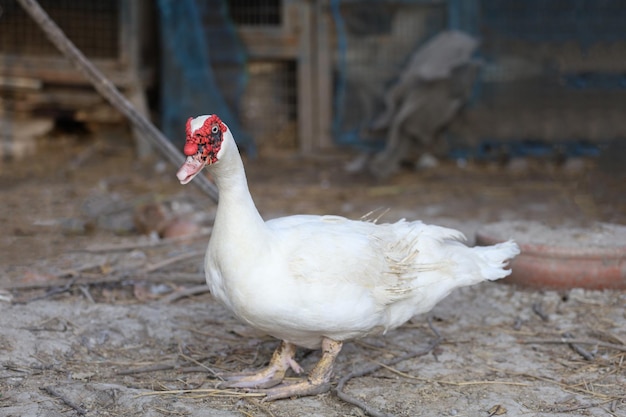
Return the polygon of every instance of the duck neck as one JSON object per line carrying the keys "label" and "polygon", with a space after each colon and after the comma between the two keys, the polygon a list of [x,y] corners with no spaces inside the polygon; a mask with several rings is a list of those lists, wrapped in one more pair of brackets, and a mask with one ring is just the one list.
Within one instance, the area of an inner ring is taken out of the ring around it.
{"label": "duck neck", "polygon": [[243,163],[236,147],[234,145],[224,154],[219,162],[211,167],[210,172],[214,179],[219,191],[219,201],[212,236],[221,235],[220,239],[231,241],[234,240],[242,243],[246,241],[253,242],[258,238],[262,238],[266,227],[252,199],[248,186]]}

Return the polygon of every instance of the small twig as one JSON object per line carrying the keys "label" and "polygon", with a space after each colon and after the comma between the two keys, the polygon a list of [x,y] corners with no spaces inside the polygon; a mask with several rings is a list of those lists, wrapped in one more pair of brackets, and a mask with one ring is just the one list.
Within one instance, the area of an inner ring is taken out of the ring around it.
{"label": "small twig", "polygon": [[537,302],[532,304],[532,311],[539,316],[542,320],[542,321],[547,322],[549,321],[549,316],[543,309],[543,305],[539,302]]}
{"label": "small twig", "polygon": [[81,274],[79,273],[95,268],[102,268],[103,264],[99,261],[94,263],[88,263],[75,268],[63,270],[54,274],[49,275],[57,279],[53,280],[49,280],[46,282],[24,283],[20,283],[3,287],[3,289],[12,290],[24,290],[48,288],[66,285],[67,281],[64,277],[77,279]]}
{"label": "small twig", "polygon": [[75,276],[68,282],[64,286],[60,287],[51,287],[45,294],[38,296],[33,297],[23,302],[24,304],[39,300],[48,298],[69,291],[79,277]]}
{"label": "small twig", "polygon": [[614,401],[616,400],[610,399],[608,400],[596,403],[593,403],[575,406],[567,408],[553,409],[550,410],[551,413],[568,413],[581,410],[598,407],[607,403],[609,403]]}
{"label": "small twig", "polygon": [[381,365],[374,365],[349,373],[340,379],[336,388],[336,394],[341,400],[354,405],[360,408],[367,414],[373,417],[388,417],[388,415],[380,412],[372,408],[363,402],[348,394],[343,391],[345,385],[349,380],[367,375],[380,369]]}
{"label": "small twig", "polygon": [[232,397],[236,398],[257,397],[265,397],[267,393],[243,392],[236,390],[214,389],[190,389],[186,390],[176,390],[154,391],[144,392],[136,395],[135,397],[162,395],[170,395],[193,394],[204,394],[201,396],[196,396],[191,398],[221,397]]}
{"label": "small twig", "polygon": [[613,349],[621,351],[626,352],[626,346],[620,345],[599,341],[588,340],[582,339],[544,339],[542,340],[518,340],[518,343],[529,344],[570,344],[595,345],[606,348]]}
{"label": "small twig", "polygon": [[266,406],[262,403],[251,398],[244,398],[245,401],[258,408],[271,417],[275,417],[275,414]]}
{"label": "small twig", "polygon": [[590,336],[592,336],[596,338],[601,338],[607,340],[605,341],[616,343],[620,345],[625,345],[626,347],[626,340],[623,339],[614,334],[607,331],[601,330],[593,330],[590,332]]}
{"label": "small twig", "polygon": [[[518,376],[524,378],[530,378],[556,385],[565,391],[568,392],[580,393],[604,400],[608,401],[617,399],[618,400],[626,399],[626,396],[615,396],[602,394],[598,392],[589,390],[585,385],[585,388],[580,387],[581,384],[570,385],[562,382],[556,379],[524,372],[517,372],[506,369],[503,369],[486,365],[488,369],[491,369],[496,372],[506,374],[510,376]],[[566,400],[561,402],[566,402]]]}
{"label": "small twig", "polygon": [[384,367],[391,367],[398,363],[428,354],[439,345],[442,339],[441,335],[432,323],[432,321],[429,317],[429,327],[437,337],[436,339],[423,349],[405,354],[384,363],[378,363],[360,370],[352,372],[340,379],[335,390],[338,397],[342,400],[361,408],[364,412],[372,417],[392,417],[384,413],[380,412],[361,401],[343,391],[345,384],[352,379],[361,377],[377,371]]}
{"label": "small twig", "polygon": [[117,375],[123,376],[128,375],[132,375],[142,373],[146,373],[166,370],[170,370],[175,368],[175,364],[154,364],[156,365],[151,365],[143,367],[132,369],[128,369],[122,370],[117,372]]}
{"label": "small twig", "polygon": [[201,250],[187,252],[177,256],[165,259],[161,261],[147,266],[140,271],[144,273],[149,273],[165,267],[175,263],[179,262],[196,257],[203,256],[205,253],[205,249]]}
{"label": "small twig", "polygon": [[59,399],[65,404],[74,410],[80,415],[84,415],[88,412],[84,408],[74,402],[62,394],[52,387],[48,386],[49,387],[40,387],[40,389],[46,393],[51,396]]}
{"label": "small twig", "polygon": [[181,299],[184,298],[206,293],[211,291],[207,285],[199,285],[201,286],[196,286],[176,291],[160,299],[160,303],[167,304],[172,303]]}
{"label": "small twig", "polygon": [[162,273],[151,273],[145,279],[151,282],[170,282],[183,283],[181,282],[190,283],[202,283],[206,282],[205,274],[201,272],[194,273],[190,273],[175,271],[170,272]]}
{"label": "small twig", "polygon": [[504,385],[523,386],[527,386],[530,384],[525,383],[509,381],[496,381],[486,380],[464,381],[459,382],[436,379],[427,378],[415,376],[401,371],[393,367],[380,362],[374,362],[391,372],[404,378],[421,381],[433,383],[438,383],[444,385],[460,386],[479,385]]}
{"label": "small twig", "polygon": [[83,249],[79,249],[80,251],[93,252],[108,252],[125,251],[144,248],[152,248],[174,244],[183,241],[190,241],[198,238],[207,237],[211,234],[211,230],[206,231],[191,235],[163,239],[155,241],[144,241],[132,242],[117,244],[110,244],[89,246]]}
{"label": "small twig", "polygon": [[182,353],[179,353],[180,357],[181,357],[186,360],[195,364],[212,374],[214,377],[219,379],[223,382],[223,378],[220,375],[220,374],[215,371],[211,368],[203,364],[197,360],[189,356]]}
{"label": "small twig", "polygon": [[[572,350],[582,356],[585,360],[590,361],[594,361],[592,360],[596,357],[593,353],[589,352],[585,349],[579,345],[572,342],[568,343],[568,345]],[[562,336],[566,339],[573,339],[574,337],[571,333],[567,332],[562,334]]]}
{"label": "small twig", "polygon": [[431,331],[436,335],[438,342],[440,342],[443,338],[441,334],[437,328],[434,325],[432,321],[432,316],[429,316],[427,322],[428,325]]}
{"label": "small twig", "polygon": [[95,301],[92,296],[87,285],[80,285],[79,288],[82,294],[88,299],[91,304],[95,304]]}
{"label": "small twig", "polygon": [[190,414],[186,411],[178,411],[170,410],[158,407],[152,407],[153,410],[157,411],[162,414],[167,416],[178,415],[183,416],[187,416]]}
{"label": "small twig", "polygon": [[[92,274],[88,275],[84,274],[73,277],[72,285],[85,285],[89,286],[105,284],[121,283],[129,279],[129,275],[138,273],[131,270],[126,270],[104,276],[99,276]],[[143,276],[140,280],[150,282],[157,282],[200,283],[205,281],[204,274],[196,273],[170,272],[172,273],[153,273]],[[18,290],[50,289],[56,287],[66,286],[68,282],[66,278],[40,283],[16,284],[4,287],[6,290]]]}
{"label": "small twig", "polygon": [[98,261],[99,262],[93,262],[84,264],[74,268],[63,270],[53,275],[58,278],[67,277],[73,277],[78,275],[82,272],[87,271],[91,269],[98,268],[102,269],[104,266],[102,262]]}
{"label": "small twig", "polygon": [[580,346],[580,345],[572,343],[568,343],[568,345],[573,351],[577,353],[581,356],[586,360],[588,361],[592,361],[595,359],[595,355],[593,353],[589,352]]}
{"label": "small twig", "polygon": [[[616,398],[616,397],[607,395],[596,392],[590,390],[585,388],[581,388],[575,385],[569,385],[552,378],[535,375],[529,373],[521,372],[514,372],[507,370],[491,367],[495,371],[505,373],[509,375],[514,375],[522,377],[535,379],[557,385],[566,391],[573,391],[578,393],[582,393],[606,400],[611,400]],[[626,398],[626,397],[617,397],[618,398]]]}

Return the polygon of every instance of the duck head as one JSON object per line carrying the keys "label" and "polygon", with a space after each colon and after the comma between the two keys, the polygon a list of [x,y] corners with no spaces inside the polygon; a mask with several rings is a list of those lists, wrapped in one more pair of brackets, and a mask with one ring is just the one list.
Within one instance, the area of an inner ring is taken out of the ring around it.
{"label": "duck head", "polygon": [[211,165],[217,163],[223,153],[226,135],[230,135],[228,127],[215,115],[204,115],[193,118],[189,118],[186,125],[186,140],[183,151],[186,157],[186,160],[177,173],[177,177],[182,184],[187,184],[207,165]]}

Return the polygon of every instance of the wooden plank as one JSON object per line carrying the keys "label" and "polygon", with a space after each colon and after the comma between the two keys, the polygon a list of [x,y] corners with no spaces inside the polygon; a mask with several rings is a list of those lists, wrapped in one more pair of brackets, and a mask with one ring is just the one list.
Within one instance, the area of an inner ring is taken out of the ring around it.
{"label": "wooden plank", "polygon": [[334,146],[334,142],[332,136],[332,111],[333,107],[332,80],[332,61],[331,36],[330,32],[332,27],[328,0],[324,0],[316,2],[315,16],[316,30],[316,46],[315,50],[316,56],[316,68],[315,72],[317,85],[315,90],[317,95],[316,100],[315,123],[316,146],[322,149],[327,149]]}
{"label": "wooden plank", "polygon": [[5,89],[26,90],[39,90],[42,88],[43,84],[41,80],[29,78],[21,77],[5,77],[0,75],[0,87]]}
{"label": "wooden plank", "polygon": [[[150,117],[145,90],[145,86],[147,85],[141,77],[141,61],[140,57],[141,33],[141,22],[142,10],[145,10],[143,2],[130,0],[120,0],[120,43],[119,47],[120,55],[120,61],[127,71],[132,82],[127,90],[126,94],[129,100],[136,108],[141,113],[148,118]],[[144,132],[137,125],[132,125],[133,136],[138,157],[144,159],[153,153],[149,140]]]}
{"label": "wooden plank", "polygon": [[24,106],[30,108],[61,107],[69,108],[82,107],[88,107],[103,102],[103,98],[93,90],[55,89],[46,89],[41,91],[19,92],[14,93],[10,98],[0,97],[0,105],[6,101],[10,100],[16,107]]}
{"label": "wooden plank", "polygon": [[237,30],[246,47],[246,51],[251,59],[296,59],[299,53],[299,40],[297,35],[288,33],[284,29],[276,28],[241,27]]}
{"label": "wooden plank", "polygon": [[[88,81],[69,61],[62,57],[14,56],[16,55],[0,55],[0,60],[3,64],[0,68],[0,76],[9,77],[20,77],[40,80],[49,83],[53,83],[73,85],[89,85]],[[91,62],[99,69],[118,87],[125,87],[131,85],[131,79],[125,69],[121,67],[118,62],[104,59],[96,59]]]}
{"label": "wooden plank", "polygon": [[314,64],[312,38],[312,6],[307,2],[299,2],[300,15],[300,32],[299,53],[297,61],[298,111],[298,137],[301,153],[311,153],[315,148],[314,125],[315,116],[314,109],[315,83],[313,75],[314,69]]}

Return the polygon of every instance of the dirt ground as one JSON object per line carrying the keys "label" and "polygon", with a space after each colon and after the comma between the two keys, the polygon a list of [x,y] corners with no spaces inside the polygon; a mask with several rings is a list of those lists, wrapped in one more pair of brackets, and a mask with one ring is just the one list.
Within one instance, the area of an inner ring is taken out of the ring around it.
{"label": "dirt ground", "polygon": [[[319,396],[266,403],[257,396],[235,391],[215,390],[216,372],[256,368],[266,363],[277,342],[239,324],[205,292],[191,293],[203,283],[202,260],[216,206],[193,186],[180,186],[174,176],[176,168],[157,162],[136,162],[128,138],[65,133],[42,141],[35,156],[0,164],[0,416],[336,416],[363,416],[363,410],[339,399],[334,391]],[[388,416],[626,416],[626,291],[544,291],[523,289],[495,282],[455,291],[428,315],[420,316],[386,335],[346,343],[336,366],[334,383],[352,373],[419,350],[427,353],[347,380],[343,392]],[[535,161],[457,165],[449,161],[425,171],[407,171],[380,183],[364,174],[348,174],[343,167],[355,156],[345,152],[304,158],[289,153],[267,156],[267,152],[254,160],[245,160],[251,189],[260,211],[266,218],[295,213],[339,214],[356,218],[378,208],[390,208],[383,220],[416,219],[461,229],[472,241],[477,229],[486,222],[531,219],[553,224],[584,225],[598,221],[626,224],[625,177],[599,169],[595,160]],[[319,352],[300,351],[298,361],[307,370],[319,359]],[[192,231],[186,238],[170,237]]]}

